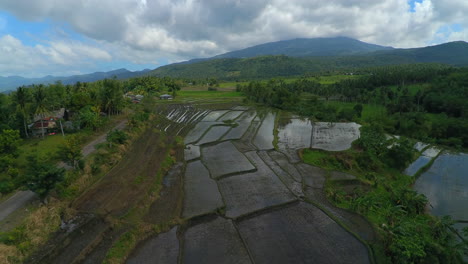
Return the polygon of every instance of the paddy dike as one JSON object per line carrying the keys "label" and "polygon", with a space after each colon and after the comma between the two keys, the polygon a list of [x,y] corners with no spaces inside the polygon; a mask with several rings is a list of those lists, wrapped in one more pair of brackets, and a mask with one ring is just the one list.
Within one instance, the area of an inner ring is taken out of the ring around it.
{"label": "paddy dike", "polygon": [[[207,112],[185,137],[185,172],[183,176],[183,208],[180,215],[184,222],[172,225],[171,229],[142,241],[127,260],[127,263],[372,263],[371,255],[363,241],[373,241],[375,235],[371,226],[365,219],[349,211],[334,207],[326,198],[323,189],[328,174],[325,170],[302,163],[297,152],[303,148],[315,147],[332,150],[349,148],[351,142],[359,136],[359,126],[353,123],[332,125],[319,123],[317,127],[311,121],[292,118],[283,126],[275,126],[276,113],[259,113],[246,107],[237,107],[229,109],[218,109]],[[273,145],[276,127],[278,131],[278,150]],[[332,177],[339,179],[347,176],[335,172]]]}

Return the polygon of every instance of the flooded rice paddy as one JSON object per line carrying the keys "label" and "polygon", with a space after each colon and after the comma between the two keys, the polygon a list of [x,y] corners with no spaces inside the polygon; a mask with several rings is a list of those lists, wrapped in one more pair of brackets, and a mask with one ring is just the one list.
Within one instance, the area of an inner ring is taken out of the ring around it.
{"label": "flooded rice paddy", "polygon": [[431,213],[438,216],[449,215],[455,220],[468,221],[468,154],[459,154],[443,153],[434,162],[431,167],[418,178],[414,186],[415,190],[425,195],[429,199]]}
{"label": "flooded rice paddy", "polygon": [[[328,210],[324,210],[303,201],[306,196],[312,200],[323,190],[326,174],[324,170],[301,163],[297,154],[299,149],[313,147],[331,150],[342,150],[350,147],[352,141],[359,136],[359,126],[353,123],[328,125],[295,118],[288,120],[281,126],[276,126],[276,112],[259,113],[246,107],[239,106],[228,110],[216,110],[203,113],[185,139],[185,159],[187,163],[184,178],[184,198],[182,216],[188,223],[144,241],[128,259],[128,263],[150,263],[147,257],[152,254],[156,255],[153,261],[172,263],[176,261],[181,263],[371,263],[366,246],[332,218],[337,217],[350,229],[368,239],[370,226],[367,222],[347,219],[356,216],[345,210],[336,208],[324,199],[313,201]],[[278,149],[274,151],[275,127],[277,127]],[[166,246],[172,245],[179,251],[177,259],[175,253]],[[160,247],[151,253],[150,247]],[[348,177],[337,174],[333,177]]]}

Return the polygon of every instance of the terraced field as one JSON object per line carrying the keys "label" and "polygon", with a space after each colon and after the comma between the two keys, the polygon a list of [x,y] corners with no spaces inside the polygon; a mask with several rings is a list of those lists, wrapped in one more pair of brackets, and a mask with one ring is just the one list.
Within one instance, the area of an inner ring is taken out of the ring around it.
{"label": "terraced field", "polygon": [[[76,216],[64,222],[61,230],[55,234],[48,245],[29,260],[30,263],[100,263],[129,248],[117,262],[138,263],[372,263],[372,257],[363,241],[374,239],[372,228],[365,220],[350,212],[335,207],[326,200],[323,189],[327,174],[325,170],[301,163],[298,154],[299,149],[316,146],[335,149],[348,148],[356,136],[356,124],[317,125],[307,120],[292,118],[277,125],[277,113],[229,104],[195,106],[187,103],[161,105],[156,111],[167,118],[157,122],[134,144],[126,157],[100,181],[70,205],[78,212]],[[166,175],[157,196],[146,206],[148,193],[164,158],[177,135],[184,138],[185,149],[176,149],[174,156],[178,161]],[[277,137],[278,149],[273,145]],[[347,175],[331,175],[339,178]]]}
{"label": "terraced field", "polygon": [[[231,109],[218,109],[205,114],[187,135],[185,154],[186,167],[184,177],[184,198],[182,214],[183,224],[173,226],[170,231],[153,236],[139,244],[129,259],[127,263],[371,263],[372,259],[367,247],[361,241],[374,239],[372,227],[365,220],[350,212],[335,207],[328,202],[323,193],[323,188],[327,175],[326,171],[300,162],[297,150],[314,146],[332,150],[349,148],[352,141],[358,137],[358,124],[316,124],[307,121],[293,118],[278,128],[278,150],[274,150],[275,112],[262,113],[243,107],[236,107]],[[348,175],[334,174],[334,178],[342,178]]]}

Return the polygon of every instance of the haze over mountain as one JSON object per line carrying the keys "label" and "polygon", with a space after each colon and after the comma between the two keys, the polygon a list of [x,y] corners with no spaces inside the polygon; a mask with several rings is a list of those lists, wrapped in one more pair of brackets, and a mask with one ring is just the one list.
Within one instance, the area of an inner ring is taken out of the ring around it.
{"label": "haze over mountain", "polygon": [[128,78],[141,76],[150,71],[150,69],[146,69],[141,71],[130,71],[126,69],[118,69],[113,71],[105,72],[96,72],[88,74],[68,76],[46,76],[39,78],[25,78],[20,76],[16,76],[0,77],[0,92],[4,91],[13,90],[20,86],[26,86],[34,84],[48,84],[60,81],[64,84],[73,84],[77,82],[91,82],[108,78],[113,78],[114,76],[118,79],[124,79]]}
{"label": "haze over mountain", "polygon": [[440,63],[455,66],[468,66],[468,43],[461,41],[447,43],[429,47],[406,49],[397,49],[363,42],[355,39],[344,37],[318,38],[309,39],[301,38],[267,43],[218,55],[210,58],[198,59],[163,66],[156,69],[131,72],[125,69],[64,77],[48,76],[40,78],[25,78],[18,76],[0,77],[0,91],[11,90],[23,85],[37,84],[41,83],[46,84],[55,82],[59,80],[66,84],[72,84],[78,82],[90,82],[115,76],[119,79],[141,76],[147,74],[158,76],[164,76],[190,78],[205,78],[214,77],[222,79],[245,79],[266,78],[278,76],[295,76],[313,72],[350,69],[375,66],[415,63]]}

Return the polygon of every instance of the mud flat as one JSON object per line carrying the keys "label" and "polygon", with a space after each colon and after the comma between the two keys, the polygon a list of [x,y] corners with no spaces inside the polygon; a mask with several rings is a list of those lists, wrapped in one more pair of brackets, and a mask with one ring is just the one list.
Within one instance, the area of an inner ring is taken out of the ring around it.
{"label": "mud flat", "polygon": [[220,125],[224,123],[220,122],[200,122],[195,125],[195,126],[187,135],[184,140],[185,145],[186,144],[189,144],[197,142],[210,127],[216,125]]}
{"label": "mud flat", "polygon": [[336,123],[318,122],[314,124],[312,136],[312,141],[311,148],[321,149],[329,151],[342,151],[346,150],[350,148],[353,141],[359,138],[360,134],[359,128],[362,127],[358,124],[354,123]]}
{"label": "mud flat", "polygon": [[243,244],[231,220],[228,220],[218,217],[217,218],[209,222],[202,223],[188,228],[184,235],[185,242],[184,243],[183,258],[182,263],[192,264],[193,263],[201,264],[210,263],[242,264],[247,263],[251,263],[248,253]]}
{"label": "mud flat", "polygon": [[220,139],[231,127],[229,126],[212,126],[206,133],[196,144],[199,145],[210,143],[214,142]]}
{"label": "mud flat", "polygon": [[208,168],[211,173],[211,176],[216,179],[222,176],[232,174],[251,171],[255,170],[255,168],[243,154],[237,150],[235,146],[231,142],[227,141],[219,144],[202,148],[202,158],[204,163]]}
{"label": "mud flat", "polygon": [[270,169],[265,164],[255,152],[250,152],[246,154],[254,163],[257,167],[258,171],[253,173],[242,174],[224,178],[218,181],[219,187],[226,204],[226,217],[235,218],[260,210],[294,201],[296,198]]}
{"label": "mud flat", "polygon": [[273,143],[274,137],[273,133],[276,113],[268,113],[264,119],[258,130],[256,135],[253,141],[253,144],[260,150],[267,150],[272,149],[274,148]]}
{"label": "mud flat", "polygon": [[290,119],[290,122],[283,127],[279,127],[278,138],[278,147],[283,153],[287,154],[291,162],[295,163],[301,161],[297,153],[298,149],[309,148],[311,144],[312,126],[311,122],[307,119],[302,120],[300,119]]}
{"label": "mud flat", "polygon": [[184,150],[184,157],[185,161],[188,161],[200,158],[200,148],[199,146],[191,145],[190,144],[186,146]]}
{"label": "mud flat", "polygon": [[229,112],[219,118],[218,121],[221,121],[234,120],[239,117],[242,113],[245,113],[242,111],[229,111]]}
{"label": "mud flat", "polygon": [[208,171],[200,161],[195,161],[188,164],[186,169],[185,176],[184,190],[185,190],[184,203],[183,218],[189,218],[215,211],[216,209],[224,206],[223,202],[216,183],[213,179],[211,179]]}
{"label": "mud flat", "polygon": [[223,139],[226,140],[240,139],[246,132],[251,124],[252,120],[255,118],[256,114],[255,112],[245,112],[242,116],[241,115],[237,121],[236,119],[236,124],[237,122],[238,126],[232,128],[229,132],[229,133],[224,136]]}
{"label": "mud flat", "polygon": [[155,237],[149,239],[143,242],[138,247],[126,261],[127,264],[142,264],[159,263],[176,264],[178,263],[179,247],[179,243],[176,232],[177,228],[173,227],[169,232],[161,234]]}
{"label": "mud flat", "polygon": [[215,110],[217,111],[212,111],[205,116],[201,121],[215,121],[222,116],[228,112],[228,110]]}
{"label": "mud flat", "polygon": [[302,203],[284,208],[242,221],[238,225],[240,234],[246,243],[253,259],[255,263],[357,263],[370,263],[367,248],[357,239],[336,223],[324,213],[313,205]]}

